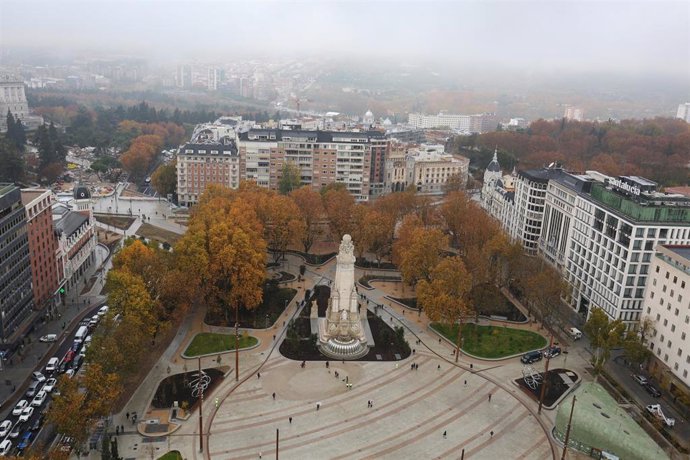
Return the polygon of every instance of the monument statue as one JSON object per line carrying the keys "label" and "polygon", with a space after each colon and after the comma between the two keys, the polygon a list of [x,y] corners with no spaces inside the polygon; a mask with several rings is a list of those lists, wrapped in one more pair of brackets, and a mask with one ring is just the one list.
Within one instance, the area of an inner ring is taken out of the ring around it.
{"label": "monument statue", "polygon": [[319,318],[319,346],[321,351],[328,356],[337,359],[356,359],[366,354],[368,350],[364,322],[366,318],[365,311],[360,314],[359,297],[355,283],[355,263],[354,248],[350,234],[345,234],[342,239],[337,257],[336,272],[327,309],[325,318]]}

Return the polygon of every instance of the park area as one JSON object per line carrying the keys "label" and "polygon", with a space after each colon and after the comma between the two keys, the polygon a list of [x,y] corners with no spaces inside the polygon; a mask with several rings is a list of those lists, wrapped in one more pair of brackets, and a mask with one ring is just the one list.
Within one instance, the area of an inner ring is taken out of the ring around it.
{"label": "park area", "polygon": [[[187,357],[194,357],[214,353],[224,352],[234,350],[236,341],[234,334],[202,333],[198,333],[193,339],[183,354]],[[245,333],[240,335],[239,344],[240,349],[254,346],[258,343],[258,339]]]}
{"label": "park area", "polygon": [[[462,351],[479,358],[498,359],[520,354],[545,347],[547,343],[546,337],[528,330],[511,328],[504,326],[485,326],[468,323],[463,325],[461,338],[462,342]],[[457,342],[458,324],[451,326],[432,322],[431,327],[454,344]]]}

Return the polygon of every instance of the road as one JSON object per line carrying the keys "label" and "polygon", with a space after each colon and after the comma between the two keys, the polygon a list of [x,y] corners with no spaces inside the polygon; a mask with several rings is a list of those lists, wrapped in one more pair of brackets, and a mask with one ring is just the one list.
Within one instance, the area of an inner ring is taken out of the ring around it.
{"label": "road", "polygon": [[[10,438],[10,434],[0,439],[0,442],[9,439],[12,443],[12,447],[11,454],[19,454],[17,446],[26,433],[31,433],[31,442],[29,445],[34,443],[36,439],[41,439],[43,445],[49,445],[53,434],[52,430],[46,430],[42,421],[52,399],[52,394],[48,392],[48,395],[43,403],[39,407],[35,407],[32,415],[27,422],[19,422],[19,416],[12,415],[12,411],[18,401],[9,401],[2,412],[3,417],[2,420],[10,420],[12,423],[12,428],[9,432],[18,431],[19,435],[15,438]],[[59,358],[61,362],[74,343],[74,337],[81,324],[81,322],[66,334],[63,337],[54,356]],[[96,306],[82,314],[81,318],[82,320],[90,318],[97,313],[102,304]],[[40,427],[37,431],[31,429],[33,425],[40,417],[41,423]],[[27,397],[24,395],[21,397],[31,404],[33,397]],[[36,366],[35,371],[44,372],[43,366]],[[42,390],[45,385],[45,382],[37,388],[37,393]],[[53,375],[46,375],[47,378],[54,377],[58,377],[58,372]],[[79,367],[74,372],[79,372]]]}

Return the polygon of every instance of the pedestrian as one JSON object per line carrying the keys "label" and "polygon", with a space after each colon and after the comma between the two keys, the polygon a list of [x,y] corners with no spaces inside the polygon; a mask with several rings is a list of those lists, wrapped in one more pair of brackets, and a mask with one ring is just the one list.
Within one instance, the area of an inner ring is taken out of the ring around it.
{"label": "pedestrian", "polygon": [[369,399],[367,402],[367,407],[370,408],[371,406],[371,402]]}
{"label": "pedestrian", "polygon": [[411,370],[414,370],[415,365],[413,362],[411,365]]}
{"label": "pedestrian", "polygon": [[439,343],[440,345],[441,343],[441,338],[438,339]]}
{"label": "pedestrian", "polygon": [[349,384],[349,378],[347,375],[345,379],[347,384],[348,382]]}
{"label": "pedestrian", "polygon": [[416,363],[415,366],[415,370],[418,370],[419,366],[420,365]]}
{"label": "pedestrian", "polygon": [[443,434],[443,438],[446,439],[447,437],[447,431],[444,431]]}
{"label": "pedestrian", "polygon": [[336,378],[339,378],[339,372],[337,371],[335,371],[335,374],[334,374]]}
{"label": "pedestrian", "polygon": [[262,459],[262,453],[260,450],[259,455],[259,459]]}
{"label": "pedestrian", "polygon": [[416,352],[416,351],[414,348],[412,351],[413,356],[415,354]]}
{"label": "pedestrian", "polygon": [[123,434],[124,434],[124,425],[121,425],[120,428],[120,433]]}
{"label": "pedestrian", "polygon": [[275,341],[276,337],[275,333],[273,336],[273,341]]}
{"label": "pedestrian", "polygon": [[126,414],[126,419],[129,420],[130,414],[128,411]]}
{"label": "pedestrian", "polygon": [[467,386],[467,380],[464,380],[464,385]]}
{"label": "pedestrian", "polygon": [[493,437],[494,433],[493,429],[490,433],[491,439]]}
{"label": "pedestrian", "polygon": [[276,393],[274,392],[273,391],[272,396],[272,397],[274,401],[276,397]]}
{"label": "pedestrian", "polygon": [[317,412],[320,408],[320,402],[317,402],[316,405],[316,410]]}
{"label": "pedestrian", "polygon": [[119,426],[116,426],[116,436],[119,435]]}
{"label": "pedestrian", "polygon": [[289,424],[291,424],[293,419],[291,415],[289,418]]}
{"label": "pedestrian", "polygon": [[440,363],[437,367],[438,368],[436,369],[440,371],[441,368]]}
{"label": "pedestrian", "polygon": [[325,364],[326,368],[329,368],[329,363],[327,360]]}
{"label": "pedestrian", "polygon": [[492,395],[490,392],[488,395],[488,401],[491,402],[491,399]]}
{"label": "pedestrian", "polygon": [[257,373],[257,378],[260,379],[260,373]]}

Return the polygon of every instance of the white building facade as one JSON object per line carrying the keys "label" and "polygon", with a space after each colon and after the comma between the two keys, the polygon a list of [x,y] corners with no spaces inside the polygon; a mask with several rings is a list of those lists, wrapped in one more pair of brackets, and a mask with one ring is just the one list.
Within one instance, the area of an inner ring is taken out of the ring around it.
{"label": "white building facade", "polygon": [[225,139],[223,143],[185,144],[178,150],[176,167],[177,171],[177,184],[178,202],[183,206],[190,206],[197,203],[207,186],[213,184],[222,185],[233,189],[239,187],[240,175],[240,165],[238,151],[234,140]]}
{"label": "white building facade", "polygon": [[649,346],[655,358],[650,365],[650,370],[664,386],[674,395],[681,393],[690,394],[690,245],[658,245],[652,259],[649,282],[643,302],[645,310],[643,314],[653,321],[654,329],[649,340]]}

